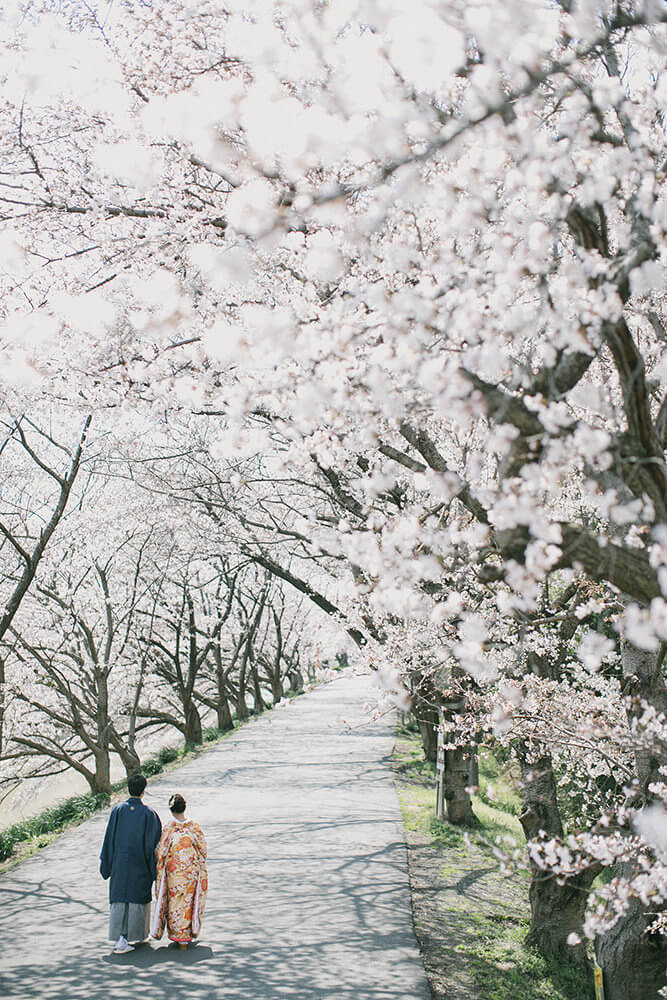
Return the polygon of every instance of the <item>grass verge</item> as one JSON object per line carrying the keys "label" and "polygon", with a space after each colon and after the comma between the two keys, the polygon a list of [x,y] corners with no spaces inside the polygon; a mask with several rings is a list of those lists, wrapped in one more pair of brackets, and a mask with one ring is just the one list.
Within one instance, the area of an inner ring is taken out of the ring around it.
{"label": "grass verge", "polygon": [[546,959],[524,944],[529,925],[528,876],[522,873],[510,877],[500,873],[493,846],[510,838],[519,844],[525,843],[518,815],[520,804],[512,779],[490,755],[483,753],[480,760],[480,794],[472,797],[479,827],[469,830],[435,819],[435,766],[424,761],[419,738],[412,731],[400,729],[394,752],[394,768],[409,849],[415,928],[424,956],[424,963],[436,1000],[460,1000],[593,1000],[593,986],[579,971],[556,961]]}

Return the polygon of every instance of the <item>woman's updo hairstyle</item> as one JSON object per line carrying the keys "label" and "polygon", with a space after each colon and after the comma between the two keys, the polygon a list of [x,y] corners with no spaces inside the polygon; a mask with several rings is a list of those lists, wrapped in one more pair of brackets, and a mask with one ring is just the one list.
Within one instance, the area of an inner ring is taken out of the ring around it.
{"label": "woman's updo hairstyle", "polygon": [[177,793],[171,796],[169,800],[169,807],[172,812],[178,814],[184,813],[186,808],[186,802],[183,796]]}

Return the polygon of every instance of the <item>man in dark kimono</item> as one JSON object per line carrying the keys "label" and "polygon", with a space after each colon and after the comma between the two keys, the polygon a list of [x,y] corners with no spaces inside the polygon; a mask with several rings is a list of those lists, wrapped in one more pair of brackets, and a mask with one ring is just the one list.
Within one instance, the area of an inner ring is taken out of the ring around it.
{"label": "man in dark kimono", "polygon": [[113,807],[109,819],[100,858],[100,873],[104,879],[110,878],[110,910],[109,937],[115,943],[113,953],[122,954],[132,950],[131,941],[142,942],[149,938],[151,889],[156,877],[155,849],[161,835],[161,822],[156,812],[141,802],[147,781],[143,774],[132,774],[128,780],[129,800]]}

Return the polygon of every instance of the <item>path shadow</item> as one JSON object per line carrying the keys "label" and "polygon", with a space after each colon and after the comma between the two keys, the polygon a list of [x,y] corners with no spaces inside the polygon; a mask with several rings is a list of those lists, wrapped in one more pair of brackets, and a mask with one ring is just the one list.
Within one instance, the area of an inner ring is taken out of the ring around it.
{"label": "path shadow", "polygon": [[455,891],[460,895],[465,895],[467,891],[471,888],[473,884],[487,875],[497,873],[498,868],[494,866],[487,868],[474,870],[457,881],[454,886]]}
{"label": "path shadow", "polygon": [[214,955],[213,949],[208,946],[198,944],[190,946],[186,949],[181,949],[178,945],[172,944],[165,946],[153,946],[149,944],[142,946],[137,946],[134,951],[123,955],[107,954],[101,960],[111,966],[142,968],[142,969],[171,962],[175,963],[179,966],[189,966],[212,959]]}

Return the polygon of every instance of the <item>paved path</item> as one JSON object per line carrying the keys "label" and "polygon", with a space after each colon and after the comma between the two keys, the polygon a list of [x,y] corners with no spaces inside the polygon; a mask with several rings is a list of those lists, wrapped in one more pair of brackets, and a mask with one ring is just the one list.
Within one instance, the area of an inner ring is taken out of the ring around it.
{"label": "paved path", "polygon": [[389,760],[393,741],[393,721],[390,717],[364,726],[362,707],[369,695],[370,679],[347,675],[251,723],[201,757],[151,784],[145,798],[166,820],[168,794],[180,790],[189,802],[188,814],[201,823],[208,837],[210,890],[200,943],[184,952],[163,940],[122,956],[112,956],[107,942],[107,886],[98,875],[98,857],[107,815],[90,820],[0,879],[0,999],[18,1000],[294,1000],[429,1000],[430,994],[412,930],[404,838]]}

